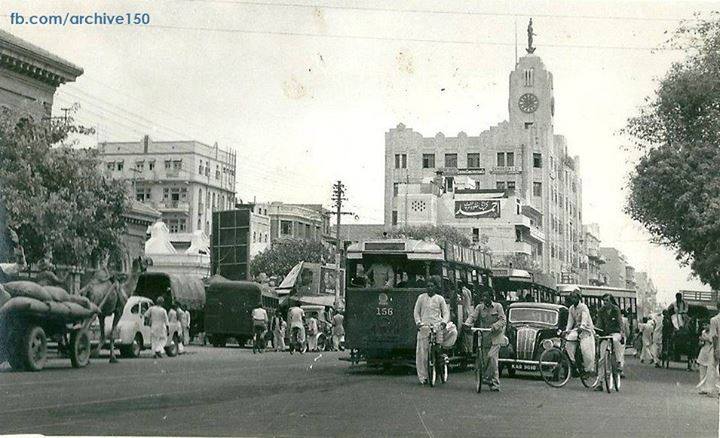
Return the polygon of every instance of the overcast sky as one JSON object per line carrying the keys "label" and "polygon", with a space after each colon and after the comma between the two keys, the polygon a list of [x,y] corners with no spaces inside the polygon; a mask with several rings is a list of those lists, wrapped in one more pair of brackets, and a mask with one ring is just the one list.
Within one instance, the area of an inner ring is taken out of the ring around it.
{"label": "overcast sky", "polygon": [[628,142],[617,132],[653,90],[672,62],[683,58],[681,51],[651,51],[660,45],[683,18],[691,18],[693,11],[709,11],[720,4],[681,2],[559,2],[361,1],[306,3],[302,0],[270,1],[216,0],[94,1],[4,0],[5,14],[92,13],[149,13],[151,26],[11,27],[7,15],[1,27],[81,66],[85,72],[76,82],[59,88],[54,113],[76,101],[82,106],[78,119],[97,128],[96,140],[138,140],[146,133],[156,140],[193,139],[238,150],[238,194],[243,200],[330,203],[331,184],[339,178],[348,186],[349,208],[360,216],[358,223],[382,223],[384,133],[401,122],[428,137],[440,131],[451,137],[462,131],[474,136],[507,118],[508,78],[515,61],[515,22],[521,55],[526,42],[527,19],[533,16],[537,53],[554,76],[556,108],[555,133],[566,135],[571,153],[580,156],[585,222],[599,222],[604,245],[620,248],[638,271],[647,271],[667,300],[680,288],[706,288],[677,265],[671,252],[648,244],[648,235],[621,212],[627,195],[623,188],[634,158],[621,148]]}

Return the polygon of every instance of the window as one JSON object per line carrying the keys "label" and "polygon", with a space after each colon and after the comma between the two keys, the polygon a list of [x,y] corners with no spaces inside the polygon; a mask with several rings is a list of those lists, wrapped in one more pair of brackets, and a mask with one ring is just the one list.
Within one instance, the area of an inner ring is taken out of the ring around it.
{"label": "window", "polygon": [[531,128],[532,127],[534,123],[532,122],[525,122],[524,125],[524,127],[526,130]]}
{"label": "window", "polygon": [[396,154],[395,157],[395,168],[407,168],[407,155],[405,154]]}
{"label": "window", "polygon": [[256,243],[256,233],[257,232],[253,231],[253,237],[252,242],[255,243]]}
{"label": "window", "polygon": [[138,314],[140,310],[140,304],[138,303],[133,306],[132,305],[131,312],[133,314]]}
{"label": "window", "polygon": [[534,68],[529,68],[531,69],[527,69],[523,70],[524,76],[524,84],[527,88],[534,85]]}
{"label": "window", "polygon": [[120,161],[118,162],[117,163],[117,170],[119,171],[123,171],[124,165],[124,161]]}
{"label": "window", "polygon": [[393,195],[395,198],[398,194],[399,187],[399,183],[395,182],[397,183],[393,183]]}
{"label": "window", "polygon": [[172,168],[172,160],[165,160],[165,169],[168,170]]}
{"label": "window", "polygon": [[533,196],[542,196],[542,182],[533,182]]}
{"label": "window", "polygon": [[506,166],[511,167],[515,166],[514,165],[514,154],[513,152],[510,152],[506,153]]}
{"label": "window", "polygon": [[391,224],[393,225],[397,225],[398,223],[398,212],[395,210],[393,210],[392,213]]}
{"label": "window", "polygon": [[542,168],[542,154],[540,153],[533,153],[533,167],[536,168]]}
{"label": "window", "polygon": [[470,168],[479,168],[480,166],[480,154],[478,153],[468,153],[467,156],[467,167]]}
{"label": "window", "polygon": [[170,233],[175,233],[182,232],[186,231],[186,220],[178,218],[163,218],[163,222],[165,222],[169,229]]}
{"label": "window", "polygon": [[473,228],[472,231],[472,241],[473,243],[477,243],[480,241],[480,237],[479,228]]}
{"label": "window", "polygon": [[505,154],[504,152],[501,152],[497,153],[497,166],[500,167],[504,167],[505,165]]}
{"label": "window", "polygon": [[281,235],[292,235],[292,223],[291,221],[281,220]]}
{"label": "window", "polygon": [[137,161],[135,164],[135,169],[138,171],[143,171],[144,169],[144,161]]}
{"label": "window", "polygon": [[198,173],[201,175],[203,174],[203,163],[201,159],[199,163]]}
{"label": "window", "polygon": [[515,191],[516,186],[516,182],[514,181],[508,181],[507,184],[507,188],[508,192],[514,193]]}
{"label": "window", "polygon": [[150,201],[151,199],[151,191],[149,187],[137,187],[136,190],[136,200],[141,202]]}
{"label": "window", "polygon": [[305,224],[305,233],[307,238],[308,238],[312,237],[311,230],[311,226],[309,224]]}
{"label": "window", "polygon": [[457,168],[457,154],[445,154],[445,167],[448,168]]}
{"label": "window", "polygon": [[453,192],[454,190],[454,177],[446,177],[445,180],[445,188],[446,192]]}
{"label": "window", "polygon": [[216,165],[216,169],[215,176],[216,179],[220,179],[220,169],[219,165]]}
{"label": "window", "polygon": [[171,163],[173,164],[173,168],[174,170],[178,170],[182,169],[182,160],[175,160]]}
{"label": "window", "polygon": [[422,159],[422,167],[425,168],[434,168],[435,166],[435,155],[433,154],[423,154]]}
{"label": "window", "polygon": [[506,188],[505,182],[501,181],[497,181],[499,182],[496,182],[496,188],[499,190],[505,190]]}
{"label": "window", "polygon": [[114,171],[116,167],[115,166],[115,162],[108,162],[107,165],[107,170],[110,171]]}
{"label": "window", "polygon": [[149,170],[154,170],[155,165],[155,161],[153,160],[151,161],[149,161],[148,166]]}

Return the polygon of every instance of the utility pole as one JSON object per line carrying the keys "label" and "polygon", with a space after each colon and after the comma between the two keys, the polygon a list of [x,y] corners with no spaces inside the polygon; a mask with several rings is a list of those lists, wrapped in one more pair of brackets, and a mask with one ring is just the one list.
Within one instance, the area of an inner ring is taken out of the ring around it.
{"label": "utility pole", "polygon": [[342,253],[340,235],[341,215],[351,215],[354,213],[342,211],[342,203],[348,199],[345,196],[346,193],[344,184],[339,179],[333,186],[332,199],[334,203],[333,206],[335,210],[336,218],[336,245],[337,250],[336,257],[336,263],[337,267],[336,272],[335,303],[335,309],[340,308],[340,295],[342,279],[342,272],[341,268],[342,262]]}

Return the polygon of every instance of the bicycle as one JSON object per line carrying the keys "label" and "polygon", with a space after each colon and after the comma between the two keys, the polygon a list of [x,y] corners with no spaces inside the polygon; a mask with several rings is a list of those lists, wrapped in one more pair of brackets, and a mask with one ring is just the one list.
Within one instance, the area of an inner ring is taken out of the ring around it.
{"label": "bicycle", "polygon": [[442,347],[437,340],[437,331],[435,326],[427,324],[421,324],[418,330],[419,330],[423,327],[429,327],[428,342],[428,355],[427,353],[426,363],[428,375],[428,382],[430,387],[434,387],[436,383],[439,366],[440,383],[446,383],[448,379],[448,362],[442,352]]}
{"label": "bicycle", "polygon": [[467,327],[473,335],[473,345],[476,350],[475,367],[475,380],[477,393],[481,393],[484,374],[484,370],[485,360],[482,346],[483,340],[483,333],[488,333],[492,330],[489,328],[483,328]]}
{"label": "bicycle", "polygon": [[606,336],[599,336],[595,338],[601,342],[606,340],[604,349],[602,352],[603,358],[602,375],[606,390],[609,394],[611,391],[611,385],[616,392],[619,392],[620,388],[620,369],[618,361],[615,360],[615,350],[613,338],[611,335]]}
{"label": "bicycle", "polygon": [[[567,333],[559,333],[560,339],[559,347],[555,345],[553,340],[549,339],[543,340],[542,345],[544,350],[540,356],[539,361],[539,368],[542,378],[549,386],[557,388],[563,387],[569,380],[573,373],[579,376],[582,383],[586,388],[594,388],[599,381],[599,372],[593,376],[589,376],[582,370],[577,367],[583,361],[571,359],[565,345],[569,342],[573,342],[577,343],[579,348],[580,340],[567,340]],[[598,361],[598,353],[595,356],[595,368],[597,371]],[[598,349],[596,341],[596,354]]]}
{"label": "bicycle", "polygon": [[303,342],[299,342],[301,329],[299,327],[295,327],[291,329],[289,345],[289,349],[291,356],[296,349],[300,354],[303,354],[305,350],[305,346]]}
{"label": "bicycle", "polygon": [[253,354],[260,353],[264,352],[264,347],[265,339],[263,335],[265,331],[265,327],[260,325],[255,325],[253,328],[254,333],[253,336]]}

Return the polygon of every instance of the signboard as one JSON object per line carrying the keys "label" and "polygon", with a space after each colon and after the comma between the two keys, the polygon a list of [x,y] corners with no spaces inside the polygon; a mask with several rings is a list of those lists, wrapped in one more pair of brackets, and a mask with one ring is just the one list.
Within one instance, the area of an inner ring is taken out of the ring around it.
{"label": "signboard", "polygon": [[500,218],[500,200],[475,200],[473,201],[455,201],[455,218]]}
{"label": "signboard", "polygon": [[479,168],[447,168],[443,169],[443,175],[449,176],[464,175],[485,175],[487,169],[477,167]]}
{"label": "signboard", "polygon": [[490,173],[495,174],[518,174],[522,172],[522,168],[517,166],[496,166],[498,167],[493,167],[490,172]]}

